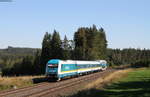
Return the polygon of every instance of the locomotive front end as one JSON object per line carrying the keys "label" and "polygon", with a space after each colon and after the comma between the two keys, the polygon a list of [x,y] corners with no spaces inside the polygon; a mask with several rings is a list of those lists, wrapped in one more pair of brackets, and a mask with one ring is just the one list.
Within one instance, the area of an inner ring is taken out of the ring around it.
{"label": "locomotive front end", "polygon": [[56,78],[58,78],[58,68],[59,60],[51,60],[49,61],[48,62],[46,68],[46,76],[53,79]]}

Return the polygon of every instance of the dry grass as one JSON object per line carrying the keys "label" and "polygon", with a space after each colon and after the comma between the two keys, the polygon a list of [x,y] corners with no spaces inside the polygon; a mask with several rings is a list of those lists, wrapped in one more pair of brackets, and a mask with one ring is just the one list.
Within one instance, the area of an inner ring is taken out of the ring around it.
{"label": "dry grass", "polygon": [[0,90],[10,89],[14,88],[18,88],[28,86],[30,86],[34,84],[33,81],[34,78],[41,78],[44,76],[22,76],[20,77],[0,77]]}
{"label": "dry grass", "polygon": [[102,77],[93,82],[88,84],[88,85],[85,86],[85,89],[98,88],[102,88],[102,87],[111,83],[115,81],[120,79],[121,78],[126,76],[128,72],[132,71],[134,69],[126,69],[124,70],[120,70],[108,75],[109,76]]}

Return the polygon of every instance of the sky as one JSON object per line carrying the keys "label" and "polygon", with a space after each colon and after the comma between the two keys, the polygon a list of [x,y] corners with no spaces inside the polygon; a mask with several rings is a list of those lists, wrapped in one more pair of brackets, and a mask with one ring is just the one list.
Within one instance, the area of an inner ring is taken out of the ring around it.
{"label": "sky", "polygon": [[150,39],[150,0],[12,0],[12,2],[1,2],[6,0],[1,0],[0,1],[0,48],[7,48],[8,46],[19,47],[41,48],[42,40],[45,32],[53,33],[55,28],[60,34],[62,40],[66,34],[69,39],[73,39],[74,32],[80,27],[89,27],[95,24],[98,28],[102,27],[105,30],[109,48],[145,48],[150,49],[150,43],[149,45]]}

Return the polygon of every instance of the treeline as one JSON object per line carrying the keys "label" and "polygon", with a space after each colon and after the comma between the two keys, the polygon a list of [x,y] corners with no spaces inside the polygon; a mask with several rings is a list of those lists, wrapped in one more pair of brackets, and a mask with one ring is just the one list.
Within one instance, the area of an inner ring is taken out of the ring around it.
{"label": "treeline", "polygon": [[138,67],[150,67],[150,50],[148,49],[139,49],[129,48],[127,49],[121,49],[123,50],[119,49],[108,49],[107,52],[107,59],[109,63],[109,65],[113,66],[118,65],[123,65],[130,64],[131,66]]}
{"label": "treeline", "polygon": [[6,67],[8,69],[14,66],[14,64],[21,63],[24,58],[28,56],[30,56],[34,57],[36,52],[37,52],[38,49],[32,48],[24,48],[14,47],[8,46],[8,48],[4,49],[0,49],[0,74],[2,70],[6,70]]}
{"label": "treeline", "polygon": [[8,46],[8,48],[4,49],[0,49],[0,62],[1,66],[4,64],[8,63],[9,64],[13,64],[14,63],[13,60],[17,60],[18,59],[19,60],[24,57],[27,56],[34,56],[37,50],[38,49],[32,48],[24,48],[14,47]]}

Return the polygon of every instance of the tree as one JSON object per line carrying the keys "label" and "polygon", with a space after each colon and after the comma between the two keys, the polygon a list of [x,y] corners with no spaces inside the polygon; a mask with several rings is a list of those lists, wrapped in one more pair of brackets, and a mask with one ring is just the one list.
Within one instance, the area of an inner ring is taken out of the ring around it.
{"label": "tree", "polygon": [[78,29],[76,33],[75,31],[74,37],[75,45],[75,57],[76,59],[85,60],[95,60],[106,59],[106,52],[107,46],[107,42],[105,34],[105,30],[104,32],[103,28],[99,29],[98,30],[94,24],[93,27],[87,28],[83,27]]}
{"label": "tree", "polygon": [[86,58],[86,36],[85,38],[86,34],[85,28],[80,28],[76,31],[78,32],[75,32],[74,36],[75,48],[75,59],[85,60]]}
{"label": "tree", "polygon": [[105,32],[103,28],[99,28],[101,29],[97,30],[97,46],[99,54],[98,52],[98,58],[101,59],[106,59],[107,43]]}
{"label": "tree", "polygon": [[46,64],[48,61],[49,60],[52,58],[52,49],[51,44],[52,46],[51,41],[51,34],[50,34],[47,32],[46,32],[43,39],[42,46],[42,50],[40,60],[40,65],[39,63],[40,67],[39,65],[40,69],[39,72],[44,73],[45,71]]}
{"label": "tree", "polygon": [[66,34],[62,43],[63,52],[62,50],[63,59],[66,60],[71,58],[71,47],[68,40]]}
{"label": "tree", "polygon": [[60,36],[58,32],[57,33],[55,29],[54,32],[52,36],[51,45],[51,50],[52,58],[55,59],[61,59],[62,57],[62,52],[61,41]]}
{"label": "tree", "polygon": [[32,75],[34,73],[33,68],[33,57],[32,56],[28,56],[24,58],[20,66],[20,70],[19,68],[20,72],[18,72],[18,74],[27,75]]}
{"label": "tree", "polygon": [[36,52],[33,64],[33,68],[34,74],[39,74],[42,73],[38,71],[41,69],[40,64],[41,52],[40,50],[36,50],[38,51]]}

